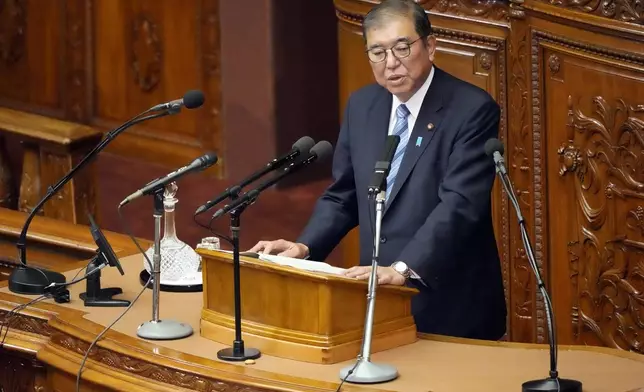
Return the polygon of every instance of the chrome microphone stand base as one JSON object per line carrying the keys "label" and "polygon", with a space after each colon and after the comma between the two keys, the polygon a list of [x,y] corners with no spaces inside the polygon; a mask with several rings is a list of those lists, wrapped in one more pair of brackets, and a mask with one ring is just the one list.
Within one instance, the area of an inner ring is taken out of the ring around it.
{"label": "chrome microphone stand base", "polygon": [[139,325],[137,332],[137,336],[145,339],[154,340],[172,340],[187,337],[193,334],[192,326],[172,320],[151,320]]}
{"label": "chrome microphone stand base", "polygon": [[193,329],[190,325],[171,320],[160,320],[159,315],[161,264],[160,234],[161,230],[161,220],[164,211],[163,202],[163,188],[154,193],[154,217],[155,223],[153,264],[152,268],[153,298],[152,303],[153,307],[152,312],[152,320],[142,323],[137,330],[137,336],[145,339],[156,340],[173,340],[187,337],[193,334]]}
{"label": "chrome microphone stand base", "polygon": [[398,372],[396,368],[388,365],[371,363],[370,357],[373,329],[373,322],[375,307],[376,288],[378,283],[377,274],[382,213],[384,207],[386,192],[383,190],[378,192],[375,199],[376,205],[375,233],[374,234],[374,248],[372,262],[372,267],[368,284],[367,303],[367,307],[365,319],[365,326],[361,352],[355,364],[344,368],[340,371],[340,378],[345,381],[351,383],[380,383],[390,381],[398,377]]}
{"label": "chrome microphone stand base", "polygon": [[396,368],[390,365],[374,363],[362,358],[360,358],[356,364],[343,368],[340,372],[340,378],[351,383],[366,384],[381,383],[390,381],[396,379],[398,376],[398,372]]}

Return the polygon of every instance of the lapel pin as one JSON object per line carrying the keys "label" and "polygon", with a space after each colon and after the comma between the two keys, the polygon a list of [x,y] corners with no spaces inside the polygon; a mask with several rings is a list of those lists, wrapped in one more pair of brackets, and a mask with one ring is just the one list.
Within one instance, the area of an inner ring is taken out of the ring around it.
{"label": "lapel pin", "polygon": [[433,123],[429,123],[427,126],[427,129],[430,131],[434,129],[434,125]]}
{"label": "lapel pin", "polygon": [[422,142],[422,138],[423,139],[420,135],[418,138],[417,136],[416,145],[415,143],[416,147],[420,147]]}

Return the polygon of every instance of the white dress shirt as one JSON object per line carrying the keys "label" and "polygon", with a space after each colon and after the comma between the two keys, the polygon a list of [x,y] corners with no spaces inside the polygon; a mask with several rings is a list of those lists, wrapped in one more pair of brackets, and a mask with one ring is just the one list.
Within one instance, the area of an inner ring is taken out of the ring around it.
{"label": "white dress shirt", "polygon": [[410,113],[407,118],[408,124],[408,128],[407,132],[412,132],[417,118],[418,118],[419,113],[425,97],[433,79],[434,73],[434,65],[432,67],[429,75],[421,87],[405,102],[401,102],[400,99],[393,95],[388,132],[389,136],[393,133],[396,122],[396,110],[401,103],[405,104]]}

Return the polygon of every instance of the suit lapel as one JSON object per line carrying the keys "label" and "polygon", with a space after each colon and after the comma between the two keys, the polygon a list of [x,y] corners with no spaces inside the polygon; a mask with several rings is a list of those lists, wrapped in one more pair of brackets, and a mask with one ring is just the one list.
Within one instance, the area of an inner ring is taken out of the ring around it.
{"label": "suit lapel", "polygon": [[400,190],[406,181],[418,160],[430,144],[436,132],[440,132],[440,124],[443,118],[442,107],[442,90],[440,74],[437,68],[433,80],[428,90],[415,123],[404,154],[402,162],[394,182],[394,187],[389,197],[385,212],[394,201]]}

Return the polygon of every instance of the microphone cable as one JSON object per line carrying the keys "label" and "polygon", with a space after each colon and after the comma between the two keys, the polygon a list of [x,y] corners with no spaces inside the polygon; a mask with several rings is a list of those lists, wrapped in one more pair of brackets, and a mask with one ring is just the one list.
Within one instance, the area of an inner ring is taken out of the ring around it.
{"label": "microphone cable", "polygon": [[351,376],[360,362],[361,358],[361,356],[358,356],[358,359],[352,369],[348,371],[347,375],[341,381],[341,382],[335,392],[341,392],[341,388],[342,386],[346,381],[349,378],[350,374]]}
{"label": "microphone cable", "polygon": [[2,335],[2,330],[6,327],[5,333],[0,342],[0,348],[3,348],[6,339],[9,331],[9,325],[12,318],[16,316],[19,312],[31,305],[35,304],[51,297],[51,294],[43,294],[39,296],[24,304],[19,305],[13,308],[13,309],[6,313],[0,325],[0,335]]}
{"label": "microphone cable", "polygon": [[[10,325],[11,320],[21,311],[30,306],[43,301],[43,300],[51,298],[57,298],[57,295],[52,293],[47,293],[39,296],[25,304],[18,305],[8,312],[5,315],[0,323],[0,336],[2,336],[0,343],[0,348],[3,348],[6,339],[9,331]],[[84,266],[80,268],[73,277],[70,282],[68,282],[52,287],[64,287],[71,284],[76,283],[87,277],[87,275],[77,281],[75,281],[81,271],[86,270],[90,263],[92,262],[93,258]],[[2,330],[6,328],[3,336]]]}
{"label": "microphone cable", "polygon": [[[145,291],[152,280],[153,274],[151,274],[147,281],[143,285],[142,289],[118,317],[111,323],[102,330],[90,344],[82,360],[77,373],[75,391],[80,392],[80,383],[82,371],[90,353],[93,348],[103,336],[106,333],[131,309]],[[126,232],[126,233],[134,243],[145,259],[152,272],[153,269],[153,265],[133,234],[130,226],[122,214],[121,207],[117,208],[120,221]]]}

